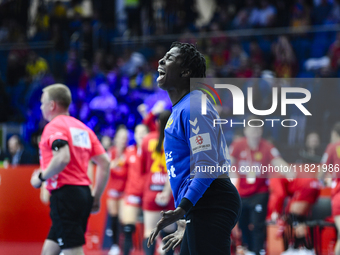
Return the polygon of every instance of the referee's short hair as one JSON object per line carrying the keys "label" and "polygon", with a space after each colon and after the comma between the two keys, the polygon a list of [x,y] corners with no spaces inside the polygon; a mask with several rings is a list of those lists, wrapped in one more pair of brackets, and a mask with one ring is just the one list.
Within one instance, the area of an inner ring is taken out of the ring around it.
{"label": "referee's short hair", "polygon": [[201,78],[206,77],[206,62],[205,58],[202,53],[199,52],[194,45],[188,43],[174,42],[173,42],[170,48],[177,47],[180,49],[181,57],[183,61],[181,65],[183,67],[189,68],[191,70],[191,74],[190,78]]}
{"label": "referee's short hair", "polygon": [[50,100],[55,101],[57,104],[67,110],[72,101],[72,97],[70,89],[65,85],[63,84],[54,84],[49,86],[48,86],[43,89],[43,92],[46,92],[48,95]]}

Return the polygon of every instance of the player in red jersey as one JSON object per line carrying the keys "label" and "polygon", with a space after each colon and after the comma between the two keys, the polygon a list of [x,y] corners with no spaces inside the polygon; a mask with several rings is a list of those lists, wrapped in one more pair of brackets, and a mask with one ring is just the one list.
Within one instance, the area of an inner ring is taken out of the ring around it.
{"label": "player in red jersey", "polygon": [[123,198],[123,194],[125,187],[127,176],[126,168],[123,167],[126,161],[125,152],[127,144],[128,138],[128,132],[124,125],[117,129],[116,134],[113,141],[114,145],[108,151],[109,156],[111,160],[110,165],[110,176],[108,186],[108,193],[107,204],[108,212],[111,218],[112,240],[113,243],[109,252],[109,255],[116,255],[120,254],[119,241],[119,216],[121,216],[124,201]]}
{"label": "player in red jersey", "polygon": [[125,152],[125,163],[123,167],[126,168],[127,176],[126,186],[124,192],[124,203],[122,217],[122,222],[124,225],[124,233],[125,237],[124,242],[124,255],[130,254],[130,250],[132,247],[132,235],[135,230],[135,225],[137,221],[137,218],[141,208],[142,203],[143,187],[143,177],[141,173],[140,161],[141,151],[141,146],[143,138],[148,134],[148,130],[147,126],[143,124],[136,125],[134,136],[136,144],[128,147]]}
{"label": "player in red jersey", "polygon": [[[327,147],[321,161],[322,164],[328,164],[328,173],[336,173],[333,179],[332,184],[332,196],[331,200],[332,206],[332,215],[334,219],[338,233],[339,233],[340,229],[340,189],[339,172],[335,172],[339,170],[340,164],[340,122],[337,122],[332,129],[331,134],[331,143]],[[338,234],[337,242],[335,248],[335,255],[340,255],[340,235]],[[321,177],[322,179],[325,173],[323,173]]]}
{"label": "player in red jersey", "polygon": [[[285,222],[280,219],[281,227],[278,234],[283,234],[284,244],[286,251],[281,254],[292,254],[290,253],[298,254],[299,252],[298,248],[302,246],[309,249],[303,249],[303,254],[315,254],[312,250],[313,244],[304,223],[306,220],[311,208],[318,198],[320,193],[321,186],[318,180],[314,178],[297,178],[293,179],[281,178],[274,178],[270,180],[270,197],[268,207],[268,215],[270,215],[272,220],[276,221],[282,212],[284,215]],[[285,212],[283,210],[284,201],[286,197],[290,197],[289,203],[286,207]],[[291,226],[294,230],[294,236],[291,236]],[[292,240],[294,241],[293,247],[289,247]],[[286,223],[288,223],[290,227],[286,228]]]}
{"label": "player in red jersey", "polygon": [[[42,255],[58,255],[61,251],[66,255],[84,254],[82,247],[85,242],[84,234],[85,234],[87,222],[90,212],[94,212],[99,210],[100,198],[105,187],[109,173],[109,159],[104,149],[93,132],[79,120],[69,116],[68,108],[71,102],[71,93],[67,86],[60,84],[56,84],[44,88],[41,100],[41,109],[44,119],[50,122],[45,127],[39,144],[40,152],[40,163],[42,171],[37,171],[32,174],[31,183],[33,187],[38,188],[46,181],[46,187],[51,194],[50,202],[52,226],[42,249]],[[90,158],[98,164],[95,186],[93,190],[92,195],[89,187],[90,181],[87,175],[87,169]]]}
{"label": "player in red jersey", "polygon": [[[160,211],[174,210],[174,201],[172,195],[168,202],[164,204],[156,201],[157,194],[163,191],[164,186],[168,179],[168,173],[166,167],[165,155],[163,147],[164,131],[167,121],[170,115],[170,111],[163,111],[159,116],[159,131],[149,133],[144,139],[142,143],[141,166],[141,171],[145,176],[144,184],[143,201],[144,225],[144,242],[143,244],[146,255],[154,255],[155,244],[151,245],[148,249],[147,244],[147,240],[156,224],[161,218]],[[173,224],[164,229],[164,234],[175,231],[175,225]],[[171,250],[165,254],[173,254],[173,250]]]}
{"label": "player in red jersey", "polygon": [[242,241],[243,245],[247,246],[248,250],[254,254],[260,254],[260,251],[264,249],[264,243],[266,239],[266,226],[265,222],[267,211],[267,206],[269,195],[269,185],[268,187],[269,180],[263,176],[261,176],[261,172],[256,172],[248,171],[248,167],[257,167],[258,169],[262,166],[281,166],[279,165],[285,166],[289,165],[281,158],[277,149],[271,144],[262,138],[262,127],[255,127],[245,126],[244,131],[245,137],[235,140],[230,147],[231,163],[238,167],[240,177],[239,179],[238,190],[242,200],[242,212],[239,221],[239,226],[242,232]]}

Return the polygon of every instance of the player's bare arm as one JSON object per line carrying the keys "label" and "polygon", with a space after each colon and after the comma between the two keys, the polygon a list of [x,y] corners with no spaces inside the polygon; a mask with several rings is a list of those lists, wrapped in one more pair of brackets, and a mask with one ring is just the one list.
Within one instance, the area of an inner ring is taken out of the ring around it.
{"label": "player's bare arm", "polygon": [[168,204],[171,198],[172,191],[171,190],[170,182],[168,179],[165,184],[162,192],[157,193],[155,200],[156,203],[159,204]]}
{"label": "player's bare arm", "polygon": [[105,152],[104,154],[98,155],[93,157],[92,160],[97,164],[96,179],[95,185],[93,189],[93,193],[94,201],[93,205],[92,212],[96,212],[99,211],[100,203],[100,199],[108,180],[110,171],[110,160],[107,154]]}

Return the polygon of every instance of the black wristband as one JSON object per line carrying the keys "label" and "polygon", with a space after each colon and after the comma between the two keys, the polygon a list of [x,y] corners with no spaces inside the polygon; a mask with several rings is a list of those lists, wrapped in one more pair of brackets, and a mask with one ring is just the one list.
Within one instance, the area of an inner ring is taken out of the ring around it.
{"label": "black wristband", "polygon": [[177,206],[180,207],[185,210],[186,214],[193,206],[193,203],[188,199],[184,197],[183,199],[182,197],[180,204]]}
{"label": "black wristband", "polygon": [[39,180],[42,182],[46,181],[46,179],[43,179],[42,174],[42,172],[40,172],[38,176]]}

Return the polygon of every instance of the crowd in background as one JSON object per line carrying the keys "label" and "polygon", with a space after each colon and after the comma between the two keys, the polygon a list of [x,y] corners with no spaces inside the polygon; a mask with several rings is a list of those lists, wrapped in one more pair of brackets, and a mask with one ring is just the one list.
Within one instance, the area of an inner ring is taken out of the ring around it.
{"label": "crowd in background", "polygon": [[[236,29],[286,27],[337,24],[340,18],[340,1],[314,0],[273,1],[265,0],[225,1],[215,1],[216,8],[209,22],[200,26],[195,23],[200,15],[194,0],[186,1],[126,1],[125,12],[127,16],[126,23],[122,25],[109,10],[115,11],[116,6],[108,1],[92,1],[93,13],[90,17],[85,17],[81,0],[66,2],[57,1],[46,4],[40,2],[35,16],[30,23],[24,10],[28,11],[27,1],[9,0],[0,3],[0,44],[11,43],[8,50],[0,50],[0,122],[19,123],[24,124],[23,144],[29,144],[36,152],[39,136],[45,124],[40,113],[40,99],[43,87],[58,82],[63,83],[70,87],[73,97],[70,113],[94,130],[98,136],[113,137],[118,126],[125,125],[132,135],[134,128],[152,108],[159,99],[163,101],[166,109],[172,108],[166,93],[158,88],[156,83],[158,60],[163,57],[173,40],[166,42],[152,42],[121,44],[113,44],[111,40],[133,36],[180,34],[176,40],[197,44],[200,51],[204,53],[207,61],[207,77],[244,78],[259,78],[255,81],[247,80],[239,85],[244,91],[251,86],[254,90],[254,105],[259,109],[268,109],[271,104],[271,90],[273,86],[296,86],[306,88],[312,92],[312,99],[306,107],[314,114],[311,118],[304,117],[296,109],[289,112],[287,118],[294,117],[299,120],[299,129],[289,130],[282,128],[268,129],[265,135],[278,145],[287,161],[295,161],[304,160],[289,148],[295,147],[302,148],[310,140],[306,139],[311,132],[316,138],[319,150],[329,142],[329,132],[331,127],[340,116],[338,110],[339,104],[340,84],[328,81],[321,85],[304,83],[298,84],[288,82],[284,85],[273,82],[269,78],[323,78],[340,77],[340,35],[335,32],[301,33],[288,35],[228,36],[228,31]],[[231,110],[232,102],[230,95],[225,99],[221,113],[222,118],[233,118]],[[239,130],[225,126],[225,133],[229,145]],[[51,48],[42,49],[30,46],[41,41],[52,41]],[[198,36],[206,32],[210,32],[209,36],[203,38]],[[280,116],[279,108],[273,115]]]}

